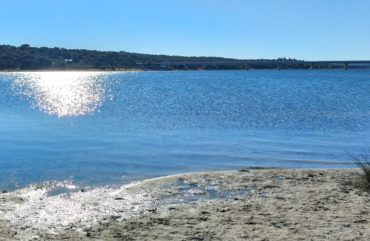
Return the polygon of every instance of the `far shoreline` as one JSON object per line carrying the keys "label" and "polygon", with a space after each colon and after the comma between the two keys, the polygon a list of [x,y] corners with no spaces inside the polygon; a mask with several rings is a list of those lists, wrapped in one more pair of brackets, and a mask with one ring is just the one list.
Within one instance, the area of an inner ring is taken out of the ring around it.
{"label": "far shoreline", "polygon": [[165,69],[118,69],[114,70],[106,69],[49,69],[27,70],[0,70],[0,73],[13,73],[36,72],[196,72],[217,71],[240,71],[244,72],[255,71],[305,71],[309,72],[314,71],[344,71],[342,72],[351,71],[370,71],[370,68],[351,68],[347,69],[337,68],[328,68],[306,69],[271,69],[267,68],[265,69],[186,69],[188,70],[182,69],[173,69],[169,70]]}

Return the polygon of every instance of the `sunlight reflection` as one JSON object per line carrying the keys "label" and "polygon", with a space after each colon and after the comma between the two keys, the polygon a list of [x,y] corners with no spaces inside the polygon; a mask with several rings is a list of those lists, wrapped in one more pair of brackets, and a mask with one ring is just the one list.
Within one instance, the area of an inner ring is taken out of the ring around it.
{"label": "sunlight reflection", "polygon": [[30,72],[17,74],[14,84],[17,92],[18,93],[31,99],[33,107],[41,110],[51,115],[56,115],[60,117],[67,116],[73,116],[84,115],[95,111],[101,104],[104,98],[105,90],[104,85],[104,79],[107,74],[99,72]]}

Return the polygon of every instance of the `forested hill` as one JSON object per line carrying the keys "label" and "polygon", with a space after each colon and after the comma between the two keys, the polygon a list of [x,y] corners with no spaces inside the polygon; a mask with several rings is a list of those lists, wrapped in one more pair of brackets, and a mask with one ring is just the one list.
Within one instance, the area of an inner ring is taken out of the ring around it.
{"label": "forested hill", "polygon": [[[245,60],[215,57],[189,57],[145,54],[131,53],[122,51],[118,52],[108,51],[100,51],[77,49],[51,48],[43,47],[38,48],[25,44],[18,47],[6,45],[0,45],[0,70],[53,70],[76,69],[84,70],[91,69],[113,70],[132,69],[155,70],[169,70],[192,69],[275,69],[277,68],[282,69],[309,68],[313,66],[310,63],[293,59],[280,58],[275,60]],[[320,68],[331,67],[326,64],[320,64]]]}

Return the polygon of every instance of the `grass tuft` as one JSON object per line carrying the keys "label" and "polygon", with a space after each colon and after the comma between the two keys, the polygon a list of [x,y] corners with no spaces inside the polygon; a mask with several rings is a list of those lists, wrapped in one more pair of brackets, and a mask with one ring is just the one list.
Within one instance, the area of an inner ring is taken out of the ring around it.
{"label": "grass tuft", "polygon": [[360,178],[356,184],[357,187],[370,190],[370,148],[368,148],[364,150],[362,154],[355,155],[351,155],[352,159],[356,165],[360,168],[361,171]]}

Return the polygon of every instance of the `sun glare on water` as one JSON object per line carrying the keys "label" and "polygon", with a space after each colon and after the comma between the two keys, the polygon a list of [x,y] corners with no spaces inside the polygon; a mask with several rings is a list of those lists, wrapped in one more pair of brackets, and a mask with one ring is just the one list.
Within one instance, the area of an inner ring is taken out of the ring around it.
{"label": "sun glare on water", "polygon": [[14,86],[17,93],[30,98],[33,107],[41,110],[51,115],[55,115],[59,117],[84,115],[96,111],[101,104],[105,97],[104,79],[107,74],[99,72],[32,72],[17,74],[14,82]]}

